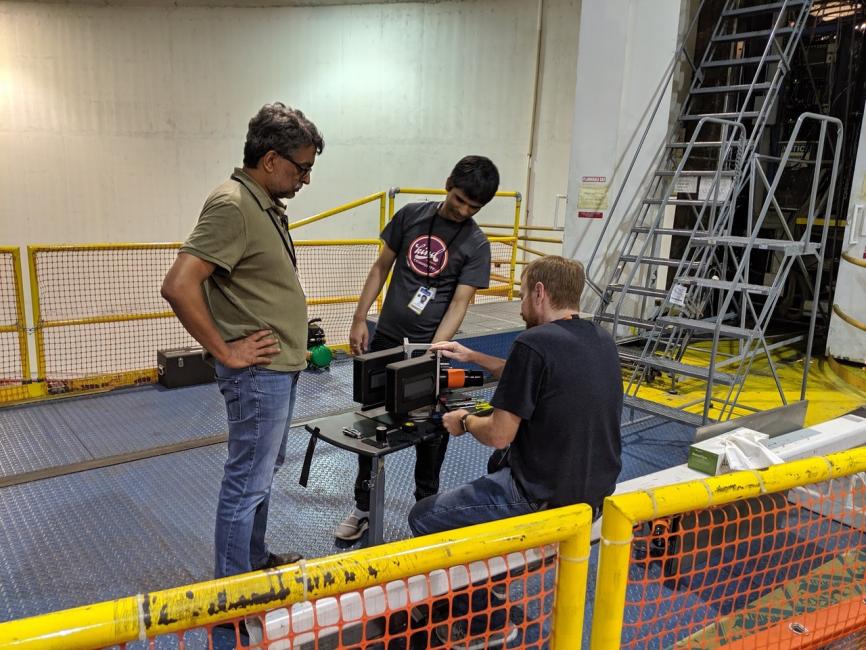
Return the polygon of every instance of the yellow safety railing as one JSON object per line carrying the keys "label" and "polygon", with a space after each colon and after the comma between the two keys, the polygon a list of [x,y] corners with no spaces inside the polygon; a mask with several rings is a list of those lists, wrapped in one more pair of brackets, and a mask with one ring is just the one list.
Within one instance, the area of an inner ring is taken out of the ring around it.
{"label": "yellow safety railing", "polygon": [[[502,286],[479,290],[477,294],[487,296],[504,296],[506,300],[510,300],[514,297],[515,273],[517,257],[522,199],[520,192],[514,191],[497,191],[494,197],[507,198],[513,198],[515,202],[514,213],[514,222],[512,227],[512,235],[508,237],[487,237],[492,244],[498,242],[510,245],[511,251],[509,262],[509,268],[508,281]],[[395,198],[397,194],[428,195],[442,196],[447,194],[447,190],[436,188],[411,188],[393,187],[389,192],[388,218],[392,219],[395,212]]]}
{"label": "yellow safety railing", "polygon": [[[866,447],[849,451],[774,466],[762,470],[744,471],[607,498],[604,505],[591,641],[592,650],[626,647],[669,647],[696,648],[748,642],[743,648],[812,648],[866,625],[863,587],[866,574],[866,549],[858,539],[864,530],[864,480],[852,480],[849,487],[820,483],[866,471]],[[743,572],[752,582],[746,586],[724,582],[718,572],[725,569],[735,573],[738,554],[763,560],[768,567]],[[688,597],[695,597],[709,612],[686,622]],[[649,628],[667,634],[663,639],[646,637]],[[630,639],[623,638],[625,617],[633,631]],[[848,607],[855,600],[863,611],[856,607],[841,616],[840,607]],[[809,638],[796,633],[806,619]],[[628,588],[633,588],[633,599],[627,603]],[[740,598],[720,603],[732,593]],[[830,560],[840,563],[831,573]],[[815,550],[816,540],[821,539],[823,548]],[[694,570],[701,563],[705,573]]]}
{"label": "yellow safety railing", "polygon": [[[75,245],[28,246],[28,253],[37,371],[44,390],[48,393],[98,389],[156,381],[155,358],[143,358],[144,352],[151,357],[155,356],[156,344],[143,352],[134,345],[127,348],[113,348],[113,342],[93,335],[88,350],[65,350],[69,340],[62,338],[64,332],[75,332],[80,327],[153,321],[166,324],[155,326],[155,330],[174,330],[166,340],[162,331],[154,331],[148,343],[166,344],[161,347],[178,347],[195,344],[177,322],[174,314],[159,296],[159,284],[175,256],[180,243],[150,243],[144,244],[101,243]],[[136,300],[125,295],[107,295],[99,290],[99,284],[123,283],[128,280],[132,296],[144,298],[144,306],[137,304],[131,309]],[[115,364],[117,368],[101,372],[78,367],[69,360],[69,353],[97,358],[94,367],[104,367]],[[46,339],[51,330],[59,331],[54,345],[49,345]],[[64,292],[63,288],[74,284],[74,290]],[[80,343],[81,337],[72,337]]]}
{"label": "yellow safety railing", "polygon": [[379,192],[362,198],[336,207],[322,212],[307,218],[292,222],[289,226],[290,231],[342,213],[363,205],[379,201],[380,205],[379,212],[379,232],[385,227],[385,192]]}
{"label": "yellow safety railing", "polygon": [[[523,234],[518,237],[518,242],[523,242],[524,244],[517,243],[517,249],[535,256],[543,257],[549,254],[538,249],[525,246],[525,242],[550,243],[562,245],[563,241],[562,237],[563,229],[552,226],[524,226],[522,225],[517,228],[521,231],[537,231],[559,233],[559,237],[545,237],[531,236],[527,234]],[[491,224],[479,224],[480,227],[490,229],[507,229],[512,226],[501,224]],[[526,265],[530,262],[524,254],[523,259],[515,260],[515,265]]]}
{"label": "yellow safety railing", "polygon": [[[24,649],[49,647],[57,650],[104,647],[202,628],[212,632],[212,625],[246,616],[258,615],[298,603],[307,603],[437,571],[558,543],[558,562],[552,618],[552,647],[561,650],[580,648],[589,557],[591,513],[589,506],[580,505],[513,518],[506,527],[499,521],[369,548],[267,571],[262,571],[115,600],[0,624],[0,647]],[[287,643],[270,634],[267,641],[277,641],[283,647]],[[289,629],[283,638],[291,639]]]}
{"label": "yellow safety railing", "polygon": [[[0,249],[0,255],[9,255],[15,268],[17,322],[0,323],[0,334],[18,332],[22,385],[0,387],[0,403],[10,403],[62,393],[98,391],[106,388],[156,382],[155,351],[196,345],[159,295],[159,287],[181,244],[174,242],[29,246],[27,250],[32,308],[36,379],[31,379],[19,252],[16,248]],[[383,243],[378,238],[358,239],[296,240],[302,284],[307,292],[310,318],[322,318],[330,347],[345,349],[353,311],[368,271]],[[378,204],[378,232],[384,229],[388,213],[385,192],[378,192],[290,224],[292,231],[368,204]],[[507,298],[513,297],[516,237],[490,237],[492,243],[511,247],[507,271],[493,272],[498,285],[480,293]],[[519,219],[520,195],[515,192],[501,192],[496,195],[516,199],[515,220]],[[402,190],[438,194],[445,194],[445,190]],[[12,351],[2,354],[7,368]],[[382,297],[378,296],[376,306],[380,310]]]}
{"label": "yellow safety railing", "polygon": [[0,345],[3,351],[3,364],[6,374],[0,383],[0,402],[18,400],[33,396],[34,385],[31,381],[29,353],[24,302],[24,293],[20,254],[18,247],[0,247],[0,268],[3,285],[0,289],[6,302],[0,306]]}
{"label": "yellow safety railing", "polygon": [[[372,194],[289,224],[289,229],[294,230],[313,223],[336,216],[367,204],[379,202],[378,234],[384,229],[386,221],[386,201],[387,193],[383,191]],[[318,243],[309,243],[302,241],[295,242],[297,246],[333,245],[356,246],[376,246],[377,250],[381,250],[382,242],[378,239],[343,239],[339,240],[318,240]],[[327,299],[308,299],[308,306],[314,306],[324,304],[343,304],[332,297]],[[360,290],[372,262],[363,265],[361,270],[364,274],[359,289],[358,295],[353,297],[356,304],[360,296]],[[339,343],[330,346],[347,352],[349,347],[347,343]],[[381,295],[376,299],[376,308],[378,312],[381,308],[383,299]],[[348,333],[348,325],[342,328]],[[358,265],[354,265],[353,270],[357,271]],[[320,302],[326,300],[330,302]]]}

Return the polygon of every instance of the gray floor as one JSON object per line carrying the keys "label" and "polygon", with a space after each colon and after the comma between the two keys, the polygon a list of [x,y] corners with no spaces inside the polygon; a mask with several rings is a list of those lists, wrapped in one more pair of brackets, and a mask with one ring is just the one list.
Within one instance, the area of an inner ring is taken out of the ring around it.
{"label": "gray floor", "polygon": [[[4,621],[60,609],[203,580],[212,577],[212,537],[217,495],[225,456],[225,444],[217,444],[0,489],[0,620]],[[226,429],[223,400],[214,384],[171,390],[148,386],[0,410],[0,479],[32,470],[65,465],[223,433]],[[351,506],[355,456],[322,443],[318,445],[307,490],[297,484],[309,435],[299,426],[290,433],[287,462],[276,478],[271,504],[268,540],[275,551],[294,549],[311,558],[346,550],[336,544],[331,531]],[[653,418],[625,427],[623,480],[684,462],[692,433],[688,427]],[[296,421],[351,407],[351,361],[337,360],[328,372],[303,373],[295,415]],[[412,504],[413,451],[409,449],[387,457],[385,537],[388,541],[409,537],[405,516]],[[442,486],[446,489],[482,474],[490,452],[468,436],[451,440],[442,475]],[[467,343],[504,357],[516,330],[492,335],[467,330]]]}

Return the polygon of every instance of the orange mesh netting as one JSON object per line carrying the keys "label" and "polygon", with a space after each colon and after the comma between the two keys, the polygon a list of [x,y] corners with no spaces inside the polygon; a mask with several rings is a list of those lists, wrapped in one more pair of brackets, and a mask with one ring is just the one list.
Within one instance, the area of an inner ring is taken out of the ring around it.
{"label": "orange mesh netting", "polygon": [[866,627],[866,546],[864,542],[864,483],[861,475],[856,476],[648,522],[635,528],[622,639],[623,647],[642,648],[820,648]]}

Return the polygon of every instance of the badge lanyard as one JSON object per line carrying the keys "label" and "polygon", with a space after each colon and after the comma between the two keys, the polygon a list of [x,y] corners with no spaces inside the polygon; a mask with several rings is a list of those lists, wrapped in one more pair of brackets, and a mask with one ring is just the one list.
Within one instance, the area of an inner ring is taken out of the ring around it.
{"label": "badge lanyard", "polygon": [[[297,262],[294,243],[288,228],[288,219],[284,212],[279,215],[279,226],[273,218],[268,208],[268,216],[277,230],[279,236],[291,260],[294,269],[297,274]],[[233,174],[232,179],[237,180],[255,199],[255,195],[249,187],[239,178]],[[282,224],[283,230],[279,229]]]}
{"label": "badge lanyard", "polygon": [[[430,272],[431,266],[431,246],[433,230],[438,213],[438,206],[437,209],[433,214],[428,231],[427,266],[427,286],[430,287],[431,283],[431,276]],[[466,224],[466,221],[461,222],[457,231],[448,241],[443,252],[447,252],[460,234]],[[444,272],[444,267],[440,273]]]}
{"label": "badge lanyard", "polygon": [[281,240],[291,260],[293,267],[297,274],[297,263],[294,244],[288,228],[288,219],[285,214],[279,214],[279,220],[282,230],[281,230],[279,225],[271,218],[271,220],[277,230]]}

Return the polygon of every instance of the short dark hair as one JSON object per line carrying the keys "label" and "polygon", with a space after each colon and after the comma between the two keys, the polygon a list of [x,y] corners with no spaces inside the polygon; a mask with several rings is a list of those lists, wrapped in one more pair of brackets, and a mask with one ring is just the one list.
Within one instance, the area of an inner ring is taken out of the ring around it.
{"label": "short dark hair", "polygon": [[579,309],[581,295],[585,282],[585,271],[582,263],[576,260],[569,259],[559,256],[552,255],[533,260],[522,272],[521,284],[529,291],[539,282],[543,285],[550,298],[552,307],[559,309]]}
{"label": "short dark hair", "polygon": [[255,168],[261,159],[268,151],[273,150],[281,154],[290,154],[301,147],[314,146],[318,154],[323,151],[324,141],[315,124],[306,117],[302,111],[287,106],[279,101],[263,106],[249,122],[244,151],[244,167]]}
{"label": "short dark hair", "polygon": [[483,205],[489,202],[496,194],[499,184],[499,172],[493,162],[487,157],[475,155],[464,156],[455,166],[448,179],[448,189],[456,187],[463,191],[468,198]]}

